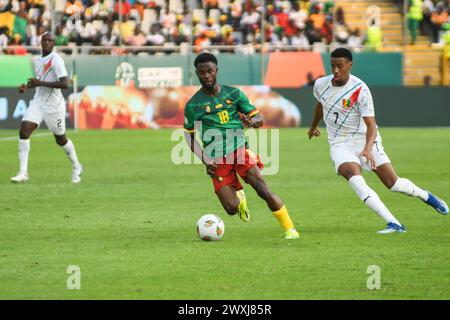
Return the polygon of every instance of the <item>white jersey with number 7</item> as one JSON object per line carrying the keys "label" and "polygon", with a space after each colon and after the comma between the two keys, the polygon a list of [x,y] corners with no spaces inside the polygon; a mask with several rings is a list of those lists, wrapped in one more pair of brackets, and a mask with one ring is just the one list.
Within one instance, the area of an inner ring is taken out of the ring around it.
{"label": "white jersey with number 7", "polygon": [[[330,145],[355,140],[365,140],[367,128],[362,118],[375,116],[373,100],[369,89],[363,81],[352,75],[344,86],[333,86],[332,81],[334,75],[318,78],[315,82],[313,93],[318,102],[323,106],[323,118],[326,125],[328,136],[328,141]],[[377,131],[377,140],[382,139]]]}

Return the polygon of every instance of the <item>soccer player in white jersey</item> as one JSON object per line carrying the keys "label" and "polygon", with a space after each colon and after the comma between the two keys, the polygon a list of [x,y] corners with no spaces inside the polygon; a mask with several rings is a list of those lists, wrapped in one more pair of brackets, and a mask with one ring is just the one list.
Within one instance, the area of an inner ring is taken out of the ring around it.
{"label": "soccer player in white jersey", "polygon": [[406,232],[405,227],[394,217],[375,192],[366,183],[361,174],[361,168],[370,171],[374,171],[386,187],[393,192],[398,192],[421,199],[441,214],[447,215],[449,211],[447,204],[433,194],[418,187],[412,182],[405,178],[398,177],[387,155],[383,149],[381,137],[378,131],[375,117],[373,100],[369,89],[365,83],[358,78],[350,74],[352,63],[352,55],[350,51],[344,48],[339,48],[331,53],[331,63],[332,75],[317,79],[315,83],[313,93],[318,102],[316,106],[313,120],[308,133],[309,138],[320,136],[319,123],[323,119],[326,125],[330,147],[330,154],[337,173],[347,179],[351,187],[362,201],[387,222],[387,228],[378,232],[383,234],[397,232]]}
{"label": "soccer player in white jersey", "polygon": [[68,89],[68,74],[63,60],[57,53],[53,52],[54,40],[50,33],[44,33],[41,38],[42,56],[36,59],[34,67],[36,77],[29,78],[27,84],[23,84],[18,88],[21,93],[28,89],[36,88],[36,92],[31,102],[22,119],[19,134],[19,141],[18,150],[20,166],[20,171],[16,176],[11,178],[11,182],[25,182],[29,179],[28,172],[28,161],[30,149],[30,137],[32,133],[40,124],[44,120],[47,126],[55,136],[56,142],[64,150],[72,164],[72,183],[79,183],[81,180],[82,167],[78,160],[74,145],[71,140],[66,137],[65,132],[65,122],[66,108],[64,98],[60,89]]}

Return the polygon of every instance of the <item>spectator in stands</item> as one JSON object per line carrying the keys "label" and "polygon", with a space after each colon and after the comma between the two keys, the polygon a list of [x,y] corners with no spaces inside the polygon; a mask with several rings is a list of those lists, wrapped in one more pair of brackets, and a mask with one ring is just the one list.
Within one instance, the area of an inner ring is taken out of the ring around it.
{"label": "spectator in stands", "polygon": [[[237,44],[236,40],[232,34],[231,30],[227,31],[224,31],[226,32],[222,34],[220,45],[225,45],[232,46]],[[223,50],[221,51],[225,52],[228,50]],[[233,52],[231,51],[233,50],[229,51],[227,52]]]}
{"label": "spectator in stands", "polygon": [[232,22],[232,26],[234,30],[240,30],[241,26],[241,20],[243,12],[242,11],[242,1],[240,0],[232,0],[231,6],[230,6]]}
{"label": "spectator in stands", "polygon": [[448,14],[447,10],[443,4],[439,3],[436,7],[436,11],[433,12],[431,16],[431,20],[433,24],[432,26],[433,36],[433,42],[436,43],[440,42],[439,36],[442,29],[442,25],[448,21]]}
{"label": "spectator in stands", "polygon": [[199,18],[195,16],[193,17],[192,26],[192,36],[195,42],[195,40],[198,36],[199,37],[205,28],[206,27],[202,24],[201,23]]}
{"label": "spectator in stands", "polygon": [[210,10],[213,9],[218,9],[219,7],[219,1],[217,0],[204,0],[204,8],[206,12],[206,16],[209,17],[210,17]]}
{"label": "spectator in stands", "polygon": [[[43,33],[47,32],[46,28],[42,25],[40,25],[37,30],[37,31],[35,30],[31,32],[30,33],[28,42],[30,46],[40,46],[40,37]],[[41,50],[36,50],[37,55],[40,51]],[[34,52],[33,53],[34,55]]]}
{"label": "spectator in stands", "polygon": [[420,22],[423,18],[422,9],[422,0],[410,0],[410,5],[408,13],[408,27],[410,32],[411,40],[410,44],[415,44],[417,35],[417,31],[419,27]]}
{"label": "spectator in stands", "polygon": [[257,30],[260,20],[260,15],[257,11],[256,13],[255,7],[251,6],[242,16],[241,23],[241,27],[243,39],[244,44],[252,41],[254,37],[253,38],[256,28]]}
{"label": "spectator in stands", "polygon": [[315,29],[320,30],[325,22],[326,17],[325,14],[320,11],[320,6],[318,5],[314,5],[316,6],[311,7],[311,13],[309,17],[309,18],[312,22]]}
{"label": "spectator in stands", "polygon": [[320,30],[316,29],[312,20],[308,18],[306,21],[305,26],[305,34],[308,39],[310,44],[312,44],[316,42],[321,42],[321,37]]}
{"label": "spectator in stands", "polygon": [[333,40],[333,29],[332,18],[328,16],[327,17],[325,21],[320,30],[320,34],[322,38],[328,46]]}
{"label": "spectator in stands", "polygon": [[114,6],[114,13],[116,17],[119,17],[119,13],[120,14],[123,16],[129,16],[131,9],[131,5],[129,1],[130,0],[122,0],[122,5],[120,8],[120,4],[117,0]]}
{"label": "spectator in stands", "polygon": [[432,30],[433,26],[432,28],[433,23],[431,21],[431,16],[435,9],[433,1],[429,0],[424,0],[422,6],[423,19],[421,21],[420,26],[420,30],[421,34],[431,37],[433,32]]}
{"label": "spectator in stands", "polygon": [[147,44],[157,46],[162,46],[165,42],[166,40],[162,33],[160,31],[160,26],[156,24],[152,26],[151,26],[149,35],[147,37]]}
{"label": "spectator in stands", "polygon": [[0,27],[0,53],[3,51],[1,50],[7,48],[9,41],[9,28],[5,26],[1,26],[3,27]]}
{"label": "spectator in stands", "polygon": [[110,13],[109,8],[104,4],[104,0],[91,0],[93,1],[89,1],[89,5],[90,6],[85,9],[84,14],[85,18],[98,19],[105,19]]}
{"label": "spectator in stands", "polygon": [[114,31],[113,25],[113,21],[111,21],[107,24],[109,24],[106,34],[105,32],[101,37],[100,42],[102,46],[117,46],[119,43],[119,37],[118,33]]}
{"label": "spectator in stands", "polygon": [[170,31],[175,24],[176,22],[176,15],[172,12],[170,12],[167,7],[165,10],[162,10],[160,16],[159,21],[161,25],[163,28],[161,31],[164,35],[166,38],[170,39]]}
{"label": "spectator in stands", "polygon": [[307,37],[306,36],[302,29],[297,29],[296,34],[292,37],[291,42],[292,45],[297,47],[297,49],[304,50],[309,50],[310,48],[310,44]]}
{"label": "spectator in stands", "polygon": [[233,30],[232,25],[228,24],[228,17],[225,15],[221,15],[219,18],[219,23],[220,33],[223,38],[225,35],[230,33],[234,31]]}
{"label": "spectator in stands", "polygon": [[209,39],[207,31],[203,31],[196,39],[194,44],[197,47],[196,52],[200,52],[204,50],[203,47],[212,45],[210,38]]}
{"label": "spectator in stands", "polygon": [[15,47],[13,49],[9,51],[9,54],[16,55],[27,55],[28,53],[25,47],[23,46],[22,41],[21,35],[17,33],[13,35],[11,45]]}
{"label": "spectator in stands", "polygon": [[207,32],[208,36],[213,44],[217,44],[220,42],[220,38],[221,34],[220,31],[220,27],[213,18],[208,18],[207,21],[206,26],[204,30]]}
{"label": "spectator in stands", "polygon": [[119,29],[120,35],[123,40],[127,39],[134,34],[135,23],[130,20],[129,19],[129,15],[124,15],[122,19],[122,23],[119,25]]}
{"label": "spectator in stands", "polygon": [[[194,8],[189,8],[190,0],[182,0],[182,6],[173,6],[175,2],[168,0],[163,1],[149,0],[123,0],[121,8],[123,21],[119,26],[119,0],[57,0],[55,4],[56,18],[54,23],[61,26],[62,30],[57,30],[56,37],[62,36],[57,44],[64,45],[73,41],[79,44],[88,43],[94,45],[108,45],[119,44],[118,35],[121,34],[122,43],[142,43],[149,45],[162,45],[169,41],[178,45],[183,42],[189,42],[191,34],[194,42],[217,44],[258,43],[262,40],[261,25],[262,10],[265,10],[266,26],[264,32],[265,41],[275,44],[291,44],[305,49],[315,42],[331,43],[332,39],[334,1],[330,0],[266,0],[266,7],[262,8],[262,0],[228,0],[228,5],[218,0],[199,0],[194,3]],[[10,15],[15,19],[15,15],[24,22],[17,30],[10,28],[12,34],[19,32],[24,43],[39,46],[38,37],[41,33],[41,27],[45,30],[50,30],[52,14],[47,6],[50,0],[14,0],[15,6]],[[336,40],[344,44],[349,36],[350,32],[346,25],[342,8],[338,8],[336,14]],[[151,9],[152,23],[141,24],[148,29],[144,31],[145,42],[134,34],[136,24],[141,23],[146,9]],[[191,11],[198,8],[205,11],[197,17],[193,17],[193,29],[187,19]],[[217,19],[204,24],[203,17]],[[147,30],[153,30],[147,37]],[[37,9],[30,13],[29,8]],[[212,14],[213,9],[219,11]],[[428,2],[433,0],[423,0]]]}
{"label": "spectator in stands", "polygon": [[30,7],[40,9],[42,13],[43,10],[44,12],[45,6],[45,0],[29,0],[27,1],[30,6]]}
{"label": "spectator in stands", "polygon": [[188,42],[188,27],[184,22],[184,18],[182,15],[178,15],[176,19],[175,26],[173,26],[170,33],[171,39],[171,41],[177,45],[179,45],[184,42]]}
{"label": "spectator in stands", "polygon": [[289,21],[289,6],[287,6],[284,2],[282,5],[278,6],[275,7],[275,12],[273,16],[274,18],[273,20],[276,25],[280,26],[282,30],[286,30],[287,27],[288,29]]}
{"label": "spectator in stands", "polygon": [[349,28],[346,23],[345,21],[344,12],[341,6],[336,9],[335,17],[336,19],[335,25],[336,25],[334,30],[335,32],[335,37],[336,41],[342,44],[343,44],[347,43],[349,36]]}
{"label": "spectator in stands", "polygon": [[93,28],[93,26],[91,22],[87,20],[83,20],[83,21],[82,25],[77,28],[77,35],[78,37],[76,39],[77,45],[87,44],[88,45],[93,45],[93,41],[94,43],[97,35],[97,31]]}
{"label": "spectator in stands", "polygon": [[55,41],[54,41],[56,46],[67,46],[69,42],[69,39],[67,35],[63,33],[63,27],[60,25],[59,24],[56,28],[55,33]]}
{"label": "spectator in stands", "polygon": [[361,36],[360,37],[360,32],[359,28],[355,28],[352,32],[351,30],[350,36],[348,37],[347,44],[349,48],[353,51],[357,52],[361,50],[363,42],[363,40]]}
{"label": "spectator in stands", "polygon": [[299,29],[304,29],[305,27],[305,22],[308,17],[308,15],[305,2],[301,1],[300,4],[297,2],[294,3],[294,10],[290,12],[289,16],[289,20],[293,21],[294,25]]}
{"label": "spectator in stands", "polygon": [[20,34],[22,39],[26,39],[27,35],[27,26],[29,18],[28,17],[27,4],[25,1],[21,1],[20,3],[19,1],[19,10],[17,11],[16,16],[14,23],[14,32]]}
{"label": "spectator in stands", "polygon": [[332,16],[333,14],[333,10],[335,5],[333,0],[328,0],[324,3],[323,12],[328,16]]}
{"label": "spectator in stands", "polygon": [[137,24],[134,29],[134,31],[132,35],[125,39],[125,41],[124,41],[126,45],[135,46],[141,46],[145,45],[147,41],[146,36],[141,30],[141,28],[140,24]]}
{"label": "spectator in stands", "polygon": [[84,11],[84,7],[81,1],[77,0],[67,0],[66,4],[65,13],[66,17],[69,16],[73,16],[71,15],[77,14],[81,15]]}
{"label": "spectator in stands", "polygon": [[369,26],[367,30],[366,39],[365,43],[368,50],[374,50],[376,51],[380,49],[382,45],[382,34],[381,27],[377,25],[377,23],[375,19],[373,19],[370,26]]}

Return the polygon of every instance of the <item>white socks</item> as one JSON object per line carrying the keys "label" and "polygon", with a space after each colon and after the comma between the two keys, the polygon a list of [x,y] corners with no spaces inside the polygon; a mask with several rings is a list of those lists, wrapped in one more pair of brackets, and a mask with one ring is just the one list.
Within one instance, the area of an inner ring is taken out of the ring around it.
{"label": "white socks", "polygon": [[27,174],[28,165],[28,161],[30,149],[30,139],[21,139],[19,138],[18,148],[18,152],[20,167],[20,173],[23,174]]}
{"label": "white socks", "polygon": [[68,157],[72,164],[73,169],[78,169],[80,166],[80,164],[78,160],[74,145],[70,139],[68,139],[68,141],[62,148]]}
{"label": "white socks", "polygon": [[378,196],[366,183],[364,179],[361,175],[355,175],[349,179],[349,183],[352,188],[361,200],[370,208],[374,211],[382,218],[388,223],[395,223],[400,225],[400,222],[394,217],[381,200]]}
{"label": "white socks", "polygon": [[424,201],[428,201],[428,193],[422,189],[418,187],[408,179],[398,177],[397,181],[395,183],[390,190],[395,192],[399,192],[405,194],[409,196],[417,197]]}

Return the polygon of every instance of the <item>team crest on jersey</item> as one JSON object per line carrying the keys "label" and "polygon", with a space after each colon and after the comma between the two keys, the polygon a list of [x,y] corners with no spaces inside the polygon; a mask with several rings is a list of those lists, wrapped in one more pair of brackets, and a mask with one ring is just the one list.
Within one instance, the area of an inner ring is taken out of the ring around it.
{"label": "team crest on jersey", "polygon": [[343,106],[346,110],[347,109],[349,108],[351,103],[350,104],[350,99],[343,99]]}
{"label": "team crest on jersey", "polygon": [[358,100],[360,92],[362,88],[363,87],[359,87],[358,89],[354,91],[352,95],[347,99],[343,99],[343,101],[342,101],[344,109],[348,110],[352,108]]}
{"label": "team crest on jersey", "polygon": [[226,102],[228,105],[232,105],[233,103],[234,102],[230,99],[227,99]]}

